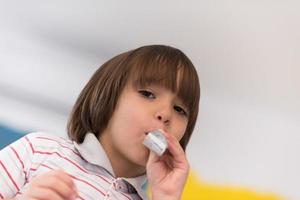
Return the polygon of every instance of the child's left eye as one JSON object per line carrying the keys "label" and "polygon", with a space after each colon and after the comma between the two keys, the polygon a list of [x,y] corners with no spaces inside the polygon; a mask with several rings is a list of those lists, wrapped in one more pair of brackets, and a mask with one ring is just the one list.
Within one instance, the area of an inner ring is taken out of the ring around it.
{"label": "child's left eye", "polygon": [[187,112],[182,108],[179,106],[174,106],[175,111],[182,115],[187,116]]}
{"label": "child's left eye", "polygon": [[145,90],[142,90],[138,91],[142,96],[153,99],[155,98],[155,96],[152,92]]}

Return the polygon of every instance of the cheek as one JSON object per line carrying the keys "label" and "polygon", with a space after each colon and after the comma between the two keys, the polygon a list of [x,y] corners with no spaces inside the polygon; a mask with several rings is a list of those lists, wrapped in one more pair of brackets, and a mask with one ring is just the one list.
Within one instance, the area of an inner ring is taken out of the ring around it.
{"label": "cheek", "polygon": [[176,137],[178,141],[180,141],[184,135],[185,131],[185,129],[181,131]]}
{"label": "cheek", "polygon": [[137,107],[131,106],[125,106],[118,114],[118,119],[119,125],[121,125],[123,126],[118,128],[125,130],[130,131],[132,131],[133,130],[141,124],[143,123],[145,117],[144,116]]}
{"label": "cheek", "polygon": [[179,123],[178,121],[175,132],[175,137],[176,137],[178,141],[180,141],[184,135],[185,132],[187,127],[187,122],[185,121],[180,121]]}

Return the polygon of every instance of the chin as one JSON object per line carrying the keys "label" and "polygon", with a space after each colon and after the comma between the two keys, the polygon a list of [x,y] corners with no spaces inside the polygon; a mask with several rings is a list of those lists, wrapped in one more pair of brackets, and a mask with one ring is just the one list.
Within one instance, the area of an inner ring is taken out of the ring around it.
{"label": "chin", "polygon": [[144,152],[139,154],[139,156],[135,157],[136,161],[137,164],[143,167],[146,167],[149,155],[149,151],[144,151]]}

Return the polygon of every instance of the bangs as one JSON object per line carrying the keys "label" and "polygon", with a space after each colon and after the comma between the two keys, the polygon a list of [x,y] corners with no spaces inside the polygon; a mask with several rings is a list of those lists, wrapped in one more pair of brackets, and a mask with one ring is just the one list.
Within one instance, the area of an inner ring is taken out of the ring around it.
{"label": "bangs", "polygon": [[197,74],[191,61],[180,51],[174,48],[170,50],[162,49],[158,49],[147,51],[132,53],[132,57],[127,64],[131,67],[129,77],[129,79],[132,83],[134,87],[146,87],[150,85],[158,85],[163,87],[177,94],[178,97],[186,107],[189,112],[198,104],[199,98],[199,92],[200,88]]}

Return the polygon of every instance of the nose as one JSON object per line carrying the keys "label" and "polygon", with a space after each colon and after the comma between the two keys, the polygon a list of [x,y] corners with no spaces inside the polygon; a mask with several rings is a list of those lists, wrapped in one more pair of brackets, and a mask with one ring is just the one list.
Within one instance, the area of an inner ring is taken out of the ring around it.
{"label": "nose", "polygon": [[159,109],[161,110],[157,111],[156,115],[156,119],[162,123],[165,125],[163,126],[168,126],[170,124],[171,120],[171,118],[172,112],[170,108],[165,108],[163,109]]}

